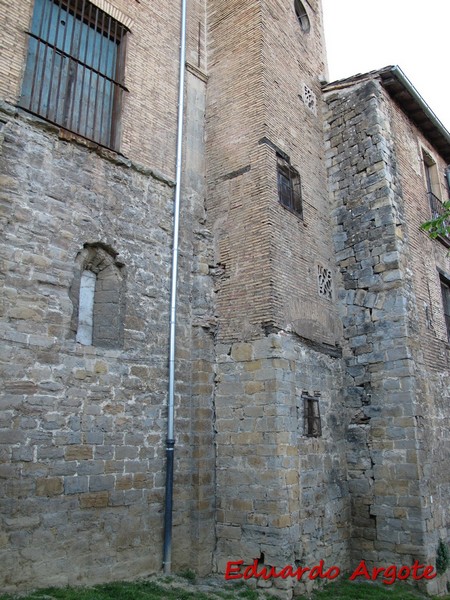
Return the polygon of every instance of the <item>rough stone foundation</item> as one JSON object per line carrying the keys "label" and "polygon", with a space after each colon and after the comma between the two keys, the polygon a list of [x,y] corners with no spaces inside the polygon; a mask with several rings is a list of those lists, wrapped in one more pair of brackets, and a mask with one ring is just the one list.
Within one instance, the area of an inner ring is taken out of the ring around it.
{"label": "rough stone foundation", "polygon": [[[281,331],[253,341],[219,345],[215,395],[217,460],[217,538],[216,561],[219,572],[224,572],[228,561],[244,560],[244,565],[252,565],[255,558],[263,565],[280,568],[289,565],[315,566],[322,558],[328,566],[339,564],[344,570],[347,566],[350,508],[345,458],[346,411],[341,393],[343,375],[339,358],[321,354],[304,346],[291,334]],[[304,434],[303,393],[320,395],[320,408],[323,436],[306,438]],[[294,585],[294,581],[274,579],[271,584],[284,588]],[[301,585],[297,589],[310,589]]]}

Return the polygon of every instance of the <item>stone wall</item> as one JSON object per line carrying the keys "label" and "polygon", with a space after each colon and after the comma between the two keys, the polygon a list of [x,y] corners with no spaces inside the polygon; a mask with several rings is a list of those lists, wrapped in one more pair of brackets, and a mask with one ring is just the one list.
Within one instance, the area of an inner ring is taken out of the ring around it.
{"label": "stone wall", "polygon": [[[172,224],[173,182],[110,152],[92,149],[61,139],[56,128],[6,106],[2,114],[2,215],[4,231],[2,242],[2,378],[4,382],[0,413],[2,510],[1,543],[2,589],[86,583],[132,577],[161,569],[166,415],[169,289]],[[198,560],[203,570],[210,570],[214,506],[209,455],[203,458],[199,447],[212,431],[208,394],[197,387],[211,378],[210,353],[208,276],[203,265],[207,258],[202,196],[189,179],[183,197],[179,296],[180,306],[179,347],[176,391],[177,437],[175,477],[174,568],[185,566],[194,547],[201,547]],[[77,344],[73,327],[73,305],[70,294],[78,271],[75,259],[87,244],[100,244],[113,252],[125,275],[123,338],[116,347]],[[197,314],[197,333],[192,337],[191,323]],[[193,268],[195,272],[196,296],[192,301]]]}
{"label": "stone wall", "polygon": [[[206,98],[206,79],[200,70],[186,73],[185,135],[185,148],[182,184],[180,232],[180,253],[177,331],[177,370],[175,427],[176,446],[175,458],[181,453],[183,459],[175,463],[175,471],[178,481],[187,483],[184,494],[180,494],[180,488],[174,492],[174,542],[173,547],[174,569],[192,569],[201,575],[209,574],[212,568],[213,552],[215,545],[215,510],[216,506],[215,485],[214,403],[215,351],[214,347],[216,328],[215,297],[211,267],[214,263],[212,236],[207,226],[207,216],[205,208],[205,176],[204,118]],[[185,517],[189,506],[189,519]]]}
{"label": "stone wall", "polygon": [[[423,327],[423,313],[416,287],[414,248],[423,234],[418,231],[417,216],[411,219],[412,208],[407,205],[411,188],[400,168],[405,158],[397,144],[401,136],[393,127],[392,114],[398,112],[376,78],[334,88],[332,84],[324,89],[329,111],[326,117],[325,134],[335,228],[336,257],[343,277],[343,288],[338,291],[342,306],[347,371],[352,381],[346,391],[347,402],[353,413],[348,434],[349,449],[348,460],[349,488],[352,498],[352,555],[354,560],[362,556],[375,564],[410,563],[417,559],[431,565],[435,560],[436,534],[430,544],[430,459],[434,452],[426,441],[427,424],[432,422],[436,432],[441,431],[446,384],[444,374],[426,373],[419,330]],[[441,580],[432,582],[433,590],[443,589]],[[433,408],[433,395],[441,410]],[[424,188],[416,183],[415,191]]]}
{"label": "stone wall", "polygon": [[[218,359],[215,396],[217,459],[217,535],[216,564],[219,572],[224,572],[228,561],[244,560],[244,565],[251,565],[256,558],[261,566],[315,566],[322,558],[328,566],[336,564],[345,571],[347,567],[350,508],[347,481],[345,450],[346,412],[341,392],[343,375],[339,357],[332,357],[307,348],[291,334],[280,331],[250,343],[221,344],[217,347]],[[305,433],[303,393],[320,395],[319,401],[322,425],[322,437],[307,437]],[[273,586],[285,588],[283,597],[290,597],[292,581],[272,580]],[[309,590],[312,581],[299,583],[297,591]]]}
{"label": "stone wall", "polygon": [[[399,176],[402,184],[405,210],[405,224],[407,233],[409,265],[412,273],[413,287],[417,301],[417,310],[411,342],[415,361],[420,416],[417,420],[418,436],[420,441],[419,474],[427,489],[425,520],[427,557],[434,563],[439,540],[450,543],[450,516],[448,512],[448,499],[450,495],[450,481],[447,463],[450,446],[450,439],[447,424],[450,418],[449,398],[450,392],[450,347],[444,320],[439,274],[444,274],[450,281],[450,259],[447,248],[438,240],[432,241],[420,228],[421,224],[430,218],[430,206],[426,191],[426,182],[423,167],[423,151],[428,153],[436,160],[436,170],[439,176],[438,197],[444,202],[448,196],[444,178],[446,163],[397,106],[393,103],[390,108],[392,131],[395,141]],[[439,579],[430,590],[434,593],[445,592],[449,574]]]}
{"label": "stone wall", "polygon": [[399,554],[408,554],[408,559],[423,558],[423,541],[422,502],[418,481],[414,368],[408,338],[408,318],[414,308],[410,291],[411,282],[406,279],[401,191],[384,99],[380,86],[370,80],[353,89],[331,92],[326,95],[330,111],[327,116],[326,138],[328,163],[334,204],[336,258],[343,274],[343,289],[338,292],[343,308],[342,316],[347,349],[346,354],[347,371],[353,382],[347,389],[348,402],[353,412],[348,434],[349,446],[349,487],[352,497],[352,546],[354,560],[362,554],[374,563],[392,561]]}
{"label": "stone wall", "polygon": [[[4,237],[3,322],[2,374],[7,382],[1,408],[2,460],[2,483],[5,489],[5,519],[1,543],[6,587],[91,582],[147,573],[161,568],[167,381],[167,352],[179,56],[180,6],[154,2],[147,6],[134,0],[92,0],[129,29],[126,38],[125,91],[120,121],[119,155],[11,107],[19,102],[34,2],[27,0],[20,5],[3,2],[4,60],[0,69],[0,96],[8,102],[2,115]],[[177,376],[175,392],[176,426],[173,567],[210,572],[214,539],[214,457],[212,409],[214,316],[209,254],[211,245],[204,214],[204,122],[206,79],[205,1],[191,0],[187,28],[187,52],[185,142],[191,151],[184,159],[179,263]],[[97,275],[92,346],[77,343],[80,281],[84,268]],[[161,14],[167,16],[161,28]]]}

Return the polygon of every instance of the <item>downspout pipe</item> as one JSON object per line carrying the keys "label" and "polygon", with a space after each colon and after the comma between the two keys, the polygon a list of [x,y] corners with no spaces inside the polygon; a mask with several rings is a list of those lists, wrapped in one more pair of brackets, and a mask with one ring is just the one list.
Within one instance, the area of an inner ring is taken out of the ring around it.
{"label": "downspout pipe", "polygon": [[183,129],[184,121],[184,90],[186,51],[186,0],[181,0],[181,21],[180,44],[178,100],[177,135],[176,162],[176,174],[174,208],[171,285],[170,308],[169,361],[168,406],[166,449],[166,476],[165,499],[163,560],[163,569],[165,574],[171,574],[172,536],[173,487],[174,450],[175,446],[174,431],[174,398],[175,374],[176,324],[177,282],[179,242],[179,224],[182,166]]}

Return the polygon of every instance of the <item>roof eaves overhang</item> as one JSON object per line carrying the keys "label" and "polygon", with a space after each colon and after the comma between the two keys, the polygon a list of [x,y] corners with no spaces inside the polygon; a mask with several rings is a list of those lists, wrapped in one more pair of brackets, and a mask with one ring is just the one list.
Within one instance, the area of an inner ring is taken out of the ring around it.
{"label": "roof eaves overhang", "polygon": [[398,66],[390,66],[383,69],[325,85],[322,90],[329,91],[349,87],[365,80],[378,78],[384,88],[390,96],[400,107],[447,163],[450,163],[450,134],[403,72]]}

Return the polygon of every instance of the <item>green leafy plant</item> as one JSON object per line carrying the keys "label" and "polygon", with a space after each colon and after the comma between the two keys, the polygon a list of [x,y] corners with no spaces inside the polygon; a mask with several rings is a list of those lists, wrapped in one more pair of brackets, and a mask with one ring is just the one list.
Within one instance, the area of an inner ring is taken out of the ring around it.
{"label": "green leafy plant", "polygon": [[443,236],[450,235],[450,200],[442,204],[443,211],[440,215],[426,222],[421,225],[421,229],[425,231],[429,234],[431,238],[435,239],[439,236]]}
{"label": "green leafy plant", "polygon": [[450,564],[450,551],[448,545],[441,539],[438,544],[436,555],[436,570],[439,575],[443,574],[446,571]]}

